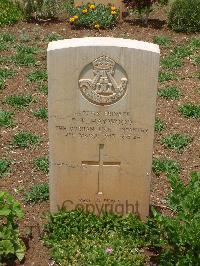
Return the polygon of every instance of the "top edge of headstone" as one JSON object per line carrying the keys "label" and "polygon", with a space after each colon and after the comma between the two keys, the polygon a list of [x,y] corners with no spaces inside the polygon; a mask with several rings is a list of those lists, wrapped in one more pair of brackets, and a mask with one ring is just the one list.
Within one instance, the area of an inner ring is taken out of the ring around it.
{"label": "top edge of headstone", "polygon": [[110,47],[115,46],[113,47],[129,48],[133,48],[135,49],[148,51],[156,53],[160,53],[160,50],[158,45],[151,43],[135,40],[119,38],[105,37],[85,37],[83,38],[75,38],[56,41],[51,42],[49,43],[47,51],[51,51],[58,50],[66,48],[85,47],[87,46],[92,47],[90,46],[96,47],[100,46],[105,47]]}

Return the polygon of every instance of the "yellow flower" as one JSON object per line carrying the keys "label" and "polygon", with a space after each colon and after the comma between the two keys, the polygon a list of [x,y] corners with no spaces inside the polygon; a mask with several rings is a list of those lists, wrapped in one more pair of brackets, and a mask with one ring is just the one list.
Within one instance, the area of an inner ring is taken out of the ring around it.
{"label": "yellow flower", "polygon": [[86,8],[82,10],[82,13],[87,13],[88,11]]}
{"label": "yellow flower", "polygon": [[115,11],[111,11],[112,16],[113,15],[116,15],[118,13]]}
{"label": "yellow flower", "polygon": [[88,7],[91,7],[89,8],[94,10],[95,9],[95,5],[93,4],[92,4]]}
{"label": "yellow flower", "polygon": [[77,20],[78,18],[77,14],[76,16],[75,14],[74,19]]}
{"label": "yellow flower", "polygon": [[115,6],[111,6],[111,11],[116,11],[116,7]]}
{"label": "yellow flower", "polygon": [[70,23],[72,23],[76,20],[74,19],[76,18],[72,17],[69,19]]}
{"label": "yellow flower", "polygon": [[100,25],[98,24],[96,24],[94,25],[95,29],[99,29],[100,27]]}

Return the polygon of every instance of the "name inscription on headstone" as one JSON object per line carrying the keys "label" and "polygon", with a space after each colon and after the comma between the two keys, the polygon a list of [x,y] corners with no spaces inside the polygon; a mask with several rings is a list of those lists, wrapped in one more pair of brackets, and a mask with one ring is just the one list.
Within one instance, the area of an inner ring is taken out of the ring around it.
{"label": "name inscription on headstone", "polygon": [[[140,127],[140,128],[136,127],[134,122],[131,118],[128,112],[103,112],[103,113],[91,111],[84,111],[73,114],[75,115],[68,117],[54,117],[60,123],[56,125],[56,129],[62,132],[66,137],[70,137],[89,138],[98,139],[100,136],[106,138],[118,138],[123,140],[140,139],[142,138],[142,136],[148,133],[148,129]],[[67,121],[68,125],[65,125],[65,121]]]}

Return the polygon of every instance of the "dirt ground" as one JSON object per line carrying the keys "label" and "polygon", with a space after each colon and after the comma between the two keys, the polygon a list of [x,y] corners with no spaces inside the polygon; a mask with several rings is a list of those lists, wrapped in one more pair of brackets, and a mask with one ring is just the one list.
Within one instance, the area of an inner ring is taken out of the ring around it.
{"label": "dirt ground", "polygon": [[[0,186],[1,190],[6,190],[13,194],[16,199],[20,201],[25,212],[25,219],[21,222],[20,227],[23,234],[27,228],[31,228],[31,237],[26,243],[28,247],[25,259],[21,265],[30,266],[34,265],[39,266],[55,265],[49,256],[48,250],[44,247],[40,238],[44,221],[43,215],[49,211],[49,202],[40,203],[33,205],[25,204],[23,196],[25,191],[29,190],[33,184],[44,182],[48,182],[48,175],[40,171],[36,170],[33,164],[33,158],[41,156],[48,156],[48,134],[47,121],[38,119],[32,115],[32,112],[37,110],[42,107],[47,107],[47,96],[40,92],[36,83],[27,82],[26,75],[32,71],[33,67],[20,67],[8,62],[7,66],[16,70],[18,74],[14,78],[6,80],[6,88],[0,92],[0,108],[14,112],[14,118],[15,126],[12,128],[1,128],[0,135],[0,157],[4,157],[13,161],[11,173],[7,176],[0,179]],[[157,106],[156,117],[160,118],[165,124],[165,129],[160,133],[155,133],[155,139],[153,155],[154,158],[167,157],[175,160],[181,164],[181,176],[186,183],[188,175],[191,171],[200,171],[200,124],[198,119],[189,119],[184,117],[177,111],[177,107],[183,103],[191,102],[197,104],[200,102],[200,95],[197,90],[200,86],[200,79],[191,76],[199,70],[187,57],[183,66],[175,71],[179,77],[184,77],[184,79],[169,81],[159,84],[158,88],[174,85],[178,87],[181,91],[182,95],[179,100],[167,100],[160,97],[157,98]],[[128,19],[111,30],[72,30],[69,24],[65,21],[40,24],[21,22],[13,26],[6,26],[0,29],[1,33],[6,32],[13,33],[17,38],[18,43],[21,33],[26,33],[31,37],[31,41],[27,45],[37,45],[45,51],[37,55],[38,67],[34,68],[46,69],[46,55],[45,50],[48,44],[46,37],[48,34],[55,33],[59,34],[66,38],[92,36],[108,36],[135,39],[149,42],[153,42],[155,37],[159,35],[164,35],[169,37],[173,40],[171,48],[161,47],[161,56],[167,55],[174,46],[184,43],[191,38],[198,36],[194,34],[176,33],[167,28],[166,19],[164,13],[159,11],[154,13],[151,17],[148,27],[144,27],[136,20]],[[166,195],[170,189],[165,174],[158,177],[152,174],[151,197],[151,205],[157,206],[162,210],[166,211]],[[11,143],[11,139],[19,130],[28,130],[42,137],[42,142],[37,146],[31,149],[12,148]],[[171,133],[182,133],[190,135],[192,141],[182,153],[177,153],[176,151],[165,148],[161,143],[162,137]],[[5,96],[14,94],[30,94],[37,98],[37,102],[33,102],[30,106],[22,109],[16,109],[12,107],[4,102]],[[14,44],[12,44],[9,50],[1,53],[3,55],[10,55],[14,53]],[[15,265],[20,265],[17,261]]]}

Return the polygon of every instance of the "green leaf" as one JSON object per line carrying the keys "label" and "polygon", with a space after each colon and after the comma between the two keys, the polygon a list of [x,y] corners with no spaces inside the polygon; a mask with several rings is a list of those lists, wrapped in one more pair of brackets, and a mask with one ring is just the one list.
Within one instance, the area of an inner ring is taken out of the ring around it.
{"label": "green leaf", "polygon": [[0,216],[8,216],[11,212],[11,210],[6,206],[4,206],[4,207],[0,209]]}
{"label": "green leaf", "polygon": [[20,241],[16,244],[18,244],[17,250],[15,252],[16,255],[20,262],[24,257],[25,255],[25,250],[26,250],[25,246],[22,241],[18,240]]}

